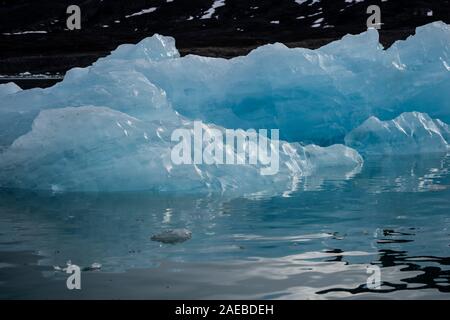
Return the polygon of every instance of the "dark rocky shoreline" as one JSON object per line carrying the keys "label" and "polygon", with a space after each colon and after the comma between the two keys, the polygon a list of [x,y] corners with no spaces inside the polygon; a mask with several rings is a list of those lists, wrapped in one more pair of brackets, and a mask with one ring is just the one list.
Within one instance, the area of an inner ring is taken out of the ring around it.
{"label": "dark rocky shoreline", "polygon": [[[251,50],[263,44],[281,42],[291,47],[317,48],[341,37],[347,33],[356,34],[366,30],[367,8],[368,4],[377,4],[381,7],[383,28],[380,32],[382,44],[387,47],[397,40],[404,39],[414,33],[416,27],[438,20],[450,23],[450,0],[431,1],[403,0],[349,2],[336,0],[306,1],[300,5],[293,0],[276,1],[272,0],[250,1],[226,0],[225,5],[217,8],[210,19],[202,19],[202,15],[213,5],[213,0],[172,1],[161,0],[129,1],[126,5],[121,1],[75,0],[54,0],[32,1],[2,0],[0,6],[0,75],[13,75],[27,71],[31,73],[64,73],[70,68],[87,66],[123,43],[135,43],[155,33],[173,36],[182,55],[191,54],[228,58],[246,54]],[[66,9],[69,4],[78,4],[82,11],[82,29],[74,31],[65,30]],[[126,15],[150,7],[158,8],[155,12],[124,19]],[[322,27],[311,27],[318,16],[324,19]],[[13,34],[30,30],[42,30],[47,33]]]}

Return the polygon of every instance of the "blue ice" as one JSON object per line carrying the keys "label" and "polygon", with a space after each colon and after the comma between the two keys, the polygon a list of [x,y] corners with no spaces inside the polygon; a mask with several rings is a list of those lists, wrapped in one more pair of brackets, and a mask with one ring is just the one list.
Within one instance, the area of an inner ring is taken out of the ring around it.
{"label": "blue ice", "polygon": [[[263,46],[244,56],[227,60],[190,55],[181,58],[173,38],[157,35],[143,40],[136,45],[121,45],[108,56],[85,68],[75,68],[69,71],[61,83],[46,89],[20,90],[11,84],[0,86],[0,187],[60,191],[126,191],[147,190],[187,192],[196,191],[233,192],[255,194],[263,192],[288,194],[294,191],[303,177],[324,175],[350,177],[360,170],[363,160],[355,148],[365,154],[377,149],[376,153],[393,153],[392,145],[417,143],[419,134],[429,135],[433,130],[416,131],[413,140],[405,138],[395,130],[395,123],[389,121],[405,113],[419,116],[404,116],[403,128],[416,125],[421,118],[440,125],[442,138],[450,118],[450,27],[441,21],[417,28],[416,34],[404,41],[399,41],[385,51],[380,44],[377,31],[372,29],[358,35],[350,35],[316,50],[298,48],[290,49],[280,43]],[[174,166],[169,159],[171,146],[170,133],[177,128],[192,129],[194,120],[202,120],[207,128],[280,129],[280,170],[276,176],[261,176],[258,165],[234,166],[210,166],[206,165]],[[372,148],[371,136],[381,135],[383,120],[392,128],[393,134]],[[411,152],[427,152],[442,151],[444,145],[433,138],[426,148],[411,147]]]}

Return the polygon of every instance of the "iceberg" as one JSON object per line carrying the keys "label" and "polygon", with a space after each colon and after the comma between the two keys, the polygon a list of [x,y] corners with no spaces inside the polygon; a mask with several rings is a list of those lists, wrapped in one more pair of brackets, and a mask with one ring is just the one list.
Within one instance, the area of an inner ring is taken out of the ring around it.
{"label": "iceberg", "polygon": [[[202,57],[191,55],[180,58],[166,59],[151,63],[135,62],[134,67],[153,83],[165,91],[169,100],[181,114],[190,118],[197,118],[229,128],[281,128],[281,138],[288,141],[301,141],[325,146],[335,143],[342,143],[346,134],[369,117],[393,118],[404,112],[413,111],[424,112],[449,123],[450,79],[450,27],[444,23],[436,22],[417,29],[416,34],[405,41],[399,41],[386,50],[380,45],[378,31],[371,29],[359,35],[351,35],[316,50],[297,48],[290,49],[279,43],[260,47],[245,56],[228,60]],[[106,59],[94,67],[110,70],[117,68],[116,62]]]}
{"label": "iceberg", "polygon": [[395,155],[418,154],[447,152],[450,147],[450,129],[447,124],[438,119],[431,119],[427,114],[416,112],[404,113],[392,120],[386,121],[382,121],[376,117],[371,117],[348,134],[345,139],[346,145],[356,149],[363,155],[384,154]]}
{"label": "iceberg", "polygon": [[156,234],[151,237],[151,240],[167,244],[175,244],[184,242],[192,238],[192,233],[190,230],[184,229],[174,229],[172,230],[167,230],[160,233]]}
{"label": "iceberg", "polygon": [[[211,58],[192,55],[180,57],[173,38],[157,35],[143,40],[136,45],[125,44],[87,68],[75,68],[68,71],[63,81],[50,88],[42,89],[20,90],[11,84],[0,86],[0,187],[60,191],[125,191],[148,190],[179,192],[203,191],[248,193],[273,192],[287,194],[297,189],[302,177],[324,174],[350,177],[361,168],[363,160],[353,145],[363,151],[371,147],[361,147],[361,139],[349,133],[368,118],[392,119],[405,112],[418,111],[445,122],[433,122],[435,126],[449,122],[450,80],[450,27],[441,21],[417,28],[417,34],[384,50],[380,44],[377,31],[372,29],[359,35],[350,35],[316,50],[297,48],[291,49],[279,43],[259,47],[246,56],[231,59]],[[280,167],[277,175],[261,176],[259,164],[237,166],[217,165],[174,165],[170,160],[170,151],[173,147],[170,134],[177,129],[193,130],[195,121],[203,121],[205,130],[248,129],[280,129]],[[420,153],[428,149],[411,147]],[[405,119],[415,124],[416,118]],[[409,139],[402,143],[417,143]]]}
{"label": "iceberg", "polygon": [[[302,177],[311,175],[322,167],[340,167],[344,172],[358,169],[362,164],[362,157],[355,151],[342,145],[327,148],[306,146],[282,142],[280,148],[280,166],[278,174],[274,176],[263,176],[260,171],[262,165],[210,165],[206,164],[174,165],[171,158],[171,151],[175,144],[171,139],[172,130],[184,128],[192,132],[194,125],[193,121],[184,118],[173,112],[171,117],[161,120],[146,121],[106,107],[86,106],[51,109],[41,111],[33,123],[32,130],[14,141],[12,145],[0,154],[0,187],[37,190],[46,190],[56,192],[101,192],[136,191],[179,192],[210,192],[252,194],[265,192],[269,194],[288,193],[295,190]],[[313,155],[319,151],[325,165],[315,163]],[[204,125],[206,130],[214,128],[221,131],[225,129],[211,125]]]}
{"label": "iceberg", "polygon": [[105,106],[125,112],[144,110],[166,103],[172,105],[177,112],[190,119],[196,119],[228,128],[280,128],[280,138],[289,142],[313,143],[323,146],[344,142],[345,135],[372,115],[382,119],[392,119],[404,112],[416,111],[426,113],[445,122],[450,123],[450,26],[442,22],[435,22],[416,29],[416,34],[403,41],[398,41],[385,51],[380,44],[378,32],[373,28],[359,35],[350,35],[316,50],[297,48],[290,49],[280,43],[261,46],[245,56],[230,59],[210,58],[192,55],[180,57],[173,38],[158,35],[145,39],[136,45],[121,45],[111,55],[100,59],[88,68],[76,68],[68,72],[63,82],[51,88],[28,90],[4,97],[0,105],[0,128],[6,127],[11,123],[16,123],[14,132],[0,135],[0,145],[8,145],[21,135],[29,131],[33,120],[41,109],[90,105]]}
{"label": "iceberg", "polygon": [[22,89],[14,83],[12,82],[8,82],[10,83],[0,84],[0,97],[15,93],[21,91]]}

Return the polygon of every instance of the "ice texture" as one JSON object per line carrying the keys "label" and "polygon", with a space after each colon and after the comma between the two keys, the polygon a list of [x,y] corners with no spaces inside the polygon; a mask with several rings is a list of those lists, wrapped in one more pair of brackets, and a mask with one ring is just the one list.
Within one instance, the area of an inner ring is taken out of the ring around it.
{"label": "ice texture", "polygon": [[[379,44],[377,30],[369,30],[359,35],[351,35],[316,50],[296,48],[290,49],[281,44],[264,45],[245,56],[228,60],[190,55],[180,58],[173,38],[158,35],[145,39],[136,45],[121,45],[115,51],[86,68],[75,68],[69,71],[62,82],[50,88],[18,91],[1,89],[0,110],[0,187],[60,191],[123,191],[146,190],[171,191],[234,191],[243,193],[280,192],[286,194],[297,189],[303,177],[326,175],[349,177],[361,168],[362,159],[358,152],[343,145],[345,135],[369,118],[391,119],[410,111],[427,112],[431,117],[450,122],[450,27],[441,21],[417,29],[416,35],[385,50]],[[170,140],[171,131],[180,128],[192,129],[194,120],[202,120],[206,130],[231,128],[280,129],[280,172],[274,176],[261,176],[259,165],[233,166],[194,165],[173,166],[168,157],[173,144]]]}
{"label": "ice texture", "polygon": [[22,89],[14,83],[12,82],[8,82],[10,83],[0,84],[0,97],[10,94],[12,94],[21,91]]}
{"label": "ice texture", "polygon": [[[178,115],[174,111],[170,116],[156,120],[142,120],[119,111],[104,107],[84,106],[53,109],[41,111],[33,123],[32,130],[19,138],[0,155],[0,181],[2,187],[39,190],[66,191],[170,191],[189,192],[200,191],[237,192],[250,195],[256,193],[284,193],[295,190],[302,177],[311,175],[320,168],[333,167],[341,168],[343,174],[361,167],[363,160],[357,152],[343,145],[326,148],[307,146],[282,142],[280,146],[280,172],[274,176],[262,176],[260,170],[263,165],[210,165],[206,164],[190,165],[174,165],[171,160],[171,151],[177,142],[170,141],[173,130],[183,128],[193,131],[193,122]],[[324,165],[311,160],[316,152],[320,152]],[[217,129],[223,131],[220,127],[204,124],[204,130]]]}
{"label": "ice texture", "polygon": [[[374,28],[358,35],[350,35],[316,50],[297,48],[291,49],[281,44],[265,45],[253,51],[248,55],[228,60],[191,55],[180,57],[173,38],[156,35],[135,45],[122,45],[108,57],[101,59],[88,68],[77,68],[68,73],[64,82],[45,90],[27,90],[17,95],[10,95],[3,99],[0,109],[9,114],[0,118],[0,127],[4,127],[12,121],[19,122],[14,136],[0,136],[0,145],[10,144],[14,139],[28,131],[39,109],[86,105],[108,106],[119,110],[149,107],[148,98],[162,101],[157,91],[163,92],[170,104],[181,114],[191,119],[198,119],[228,128],[279,128],[282,139],[326,146],[335,143],[343,143],[345,135],[371,116],[390,120],[405,112],[416,111],[426,113],[445,122],[450,123],[450,26],[441,22],[435,22],[418,28],[415,35],[404,41],[399,41],[385,51],[380,44],[378,33]],[[155,101],[155,106],[161,101]]]}
{"label": "ice texture", "polygon": [[[180,113],[190,118],[199,118],[229,128],[281,128],[281,138],[290,141],[312,142],[321,145],[329,145],[333,143],[342,143],[346,134],[371,116],[391,119],[404,112],[413,111],[425,112],[446,122],[450,122],[450,27],[444,23],[436,22],[417,29],[417,34],[404,41],[399,41],[385,51],[380,44],[378,32],[373,28],[359,35],[351,35],[316,50],[297,48],[291,49],[279,43],[260,47],[253,51],[249,55],[228,60],[201,57],[192,55],[172,60],[168,59],[155,63],[134,65],[153,83],[166,91],[169,100]],[[113,62],[109,61],[102,67],[114,69]]]}
{"label": "ice texture", "polygon": [[406,154],[416,154],[446,152],[450,150],[450,130],[448,125],[438,119],[431,119],[427,114],[415,112],[404,113],[392,120],[386,121],[382,121],[376,117],[371,117],[348,134],[345,139],[346,144],[351,147],[356,149],[361,153],[365,155],[374,154],[387,154],[391,155]]}

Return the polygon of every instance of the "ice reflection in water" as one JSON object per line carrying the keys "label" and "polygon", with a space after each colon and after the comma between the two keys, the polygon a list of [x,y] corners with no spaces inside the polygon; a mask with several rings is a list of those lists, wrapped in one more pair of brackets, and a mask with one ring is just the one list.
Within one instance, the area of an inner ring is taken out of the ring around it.
{"label": "ice reflection in water", "polygon": [[[82,266],[88,266],[95,262],[103,264],[100,273],[132,273],[136,269],[153,269],[155,274],[170,281],[186,281],[188,287],[195,286],[198,297],[297,298],[351,298],[378,295],[388,297],[397,294],[413,297],[444,295],[450,291],[449,271],[450,225],[449,157],[442,154],[427,157],[373,158],[366,161],[361,172],[351,177],[333,177],[323,172],[323,177],[307,177],[300,183],[301,188],[289,197],[233,198],[134,193],[126,194],[40,194],[4,190],[0,195],[0,252],[34,250],[44,257],[39,262],[42,266],[63,265],[68,260]],[[192,239],[177,245],[166,245],[150,241],[151,235],[167,229],[186,228],[192,231]],[[377,292],[366,288],[367,265],[379,265],[382,269],[382,288]]]}

